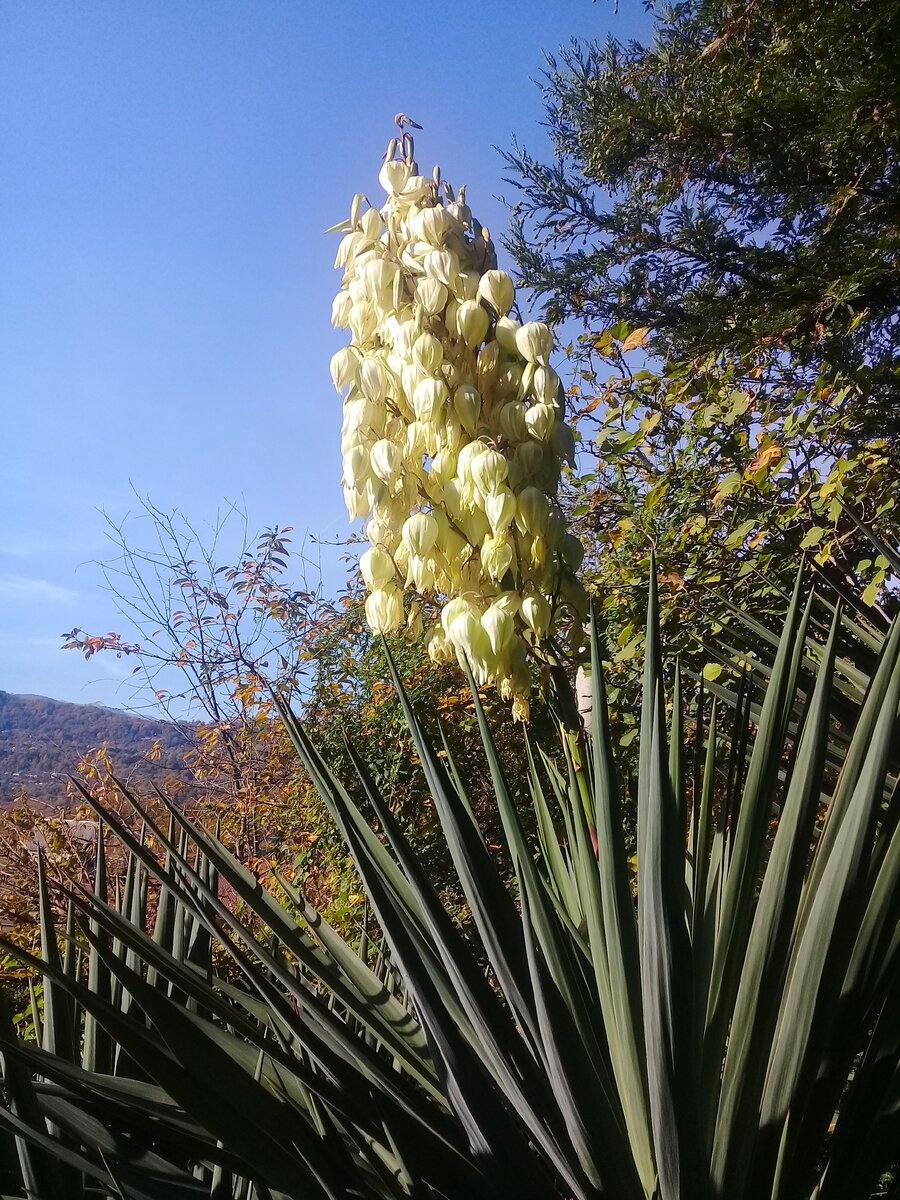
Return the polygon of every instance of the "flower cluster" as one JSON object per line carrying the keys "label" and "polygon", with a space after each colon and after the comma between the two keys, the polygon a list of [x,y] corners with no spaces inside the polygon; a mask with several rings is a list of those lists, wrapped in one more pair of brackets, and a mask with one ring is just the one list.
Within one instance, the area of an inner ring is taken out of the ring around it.
{"label": "flower cluster", "polygon": [[[435,169],[432,179],[418,174],[409,138],[390,145],[379,178],[388,198],[380,211],[356,196],[335,261],[344,278],[333,305],[333,324],[350,330],[351,343],[332,357],[331,376],[344,404],[342,443],[344,495],[351,519],[364,519],[369,545],[359,563],[369,593],[365,605],[368,624],[377,632],[422,628],[423,602],[434,616],[427,651],[437,663],[466,655],[480,684],[496,683],[519,719],[527,719],[532,656],[543,652],[567,608],[575,637],[579,636],[588,601],[576,574],[584,549],[568,531],[556,498],[562,463],[574,459],[575,436],[564,420],[564,391],[550,361],[552,331],[541,321],[522,324],[511,316],[516,293],[510,275],[499,269],[488,231],[473,218],[462,189],[457,197]],[[412,593],[408,612],[404,613],[404,589]]]}

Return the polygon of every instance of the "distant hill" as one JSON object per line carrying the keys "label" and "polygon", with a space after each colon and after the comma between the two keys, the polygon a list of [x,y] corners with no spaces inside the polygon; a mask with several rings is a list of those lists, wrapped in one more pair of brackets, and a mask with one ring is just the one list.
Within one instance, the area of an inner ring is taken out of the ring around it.
{"label": "distant hill", "polygon": [[[8,803],[24,790],[30,798],[56,803],[65,802],[65,779],[86,751],[106,745],[118,773],[124,777],[134,775],[160,782],[174,774],[184,774],[183,756],[187,748],[184,738],[175,727],[166,722],[143,718],[99,705],[61,702],[41,696],[11,694],[0,690],[0,803]],[[161,758],[151,762],[145,757],[156,739],[160,742]]]}

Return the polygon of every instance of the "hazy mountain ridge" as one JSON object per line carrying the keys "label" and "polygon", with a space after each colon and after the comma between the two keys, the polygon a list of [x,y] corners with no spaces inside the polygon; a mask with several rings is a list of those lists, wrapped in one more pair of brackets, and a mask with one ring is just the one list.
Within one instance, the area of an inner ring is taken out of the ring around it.
{"label": "hazy mountain ridge", "polygon": [[[118,774],[124,777],[135,775],[160,782],[174,773],[184,773],[183,756],[188,747],[183,735],[171,723],[141,717],[101,705],[69,703],[35,695],[0,692],[0,802],[9,802],[23,790],[31,798],[58,803],[65,802],[65,776],[71,773],[85,752],[106,745]],[[155,762],[146,757],[155,740],[160,742],[161,756]]]}

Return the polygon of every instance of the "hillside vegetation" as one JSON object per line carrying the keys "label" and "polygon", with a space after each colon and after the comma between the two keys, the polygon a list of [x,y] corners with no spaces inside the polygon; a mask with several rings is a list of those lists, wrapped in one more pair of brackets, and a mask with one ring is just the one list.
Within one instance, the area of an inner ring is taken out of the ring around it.
{"label": "hillside vegetation", "polygon": [[[106,746],[120,775],[162,782],[174,773],[184,773],[183,755],[187,747],[183,733],[170,723],[140,717],[99,705],[67,703],[36,695],[19,695],[0,691],[0,802],[8,803],[20,795],[57,804],[66,802],[65,777],[75,769],[80,758],[89,751]],[[158,743],[159,757],[151,757]]]}

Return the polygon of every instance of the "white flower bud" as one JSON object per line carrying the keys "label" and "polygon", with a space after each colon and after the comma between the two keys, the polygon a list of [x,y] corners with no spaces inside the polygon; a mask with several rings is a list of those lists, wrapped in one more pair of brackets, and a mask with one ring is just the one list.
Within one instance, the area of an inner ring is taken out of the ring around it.
{"label": "white flower bud", "polygon": [[512,278],[503,270],[489,270],[482,276],[478,286],[478,295],[486,301],[499,316],[505,317],[513,305],[515,294],[515,290]]}
{"label": "white flower bud", "polygon": [[395,567],[390,555],[381,545],[373,545],[360,556],[359,563],[360,571],[369,590],[374,591],[385,588],[387,584],[395,578]]}
{"label": "white flower bud", "polygon": [[417,421],[424,422],[434,422],[441,418],[449,397],[449,393],[445,384],[439,379],[428,378],[423,380],[417,385],[413,394],[413,406]]}
{"label": "white flower bud", "polygon": [[353,300],[348,290],[342,290],[335,296],[332,307],[332,326],[346,329],[349,324],[350,313],[353,306]]}
{"label": "white flower bud", "polygon": [[414,363],[427,375],[438,375],[443,359],[443,349],[440,341],[430,333],[424,332],[417,338],[412,351]]}
{"label": "white flower bud", "polygon": [[552,405],[538,403],[531,406],[525,414],[525,419],[529,432],[537,441],[547,442],[551,437],[556,420],[556,410]]}
{"label": "white flower bud", "polygon": [[531,389],[534,397],[539,403],[556,406],[558,401],[560,384],[560,379],[557,373],[548,366],[538,366],[534,373]]}
{"label": "white flower bud", "polygon": [[430,467],[429,473],[443,488],[454,478],[457,468],[457,457],[451,450],[442,450],[433,457]]}
{"label": "white flower bud", "polygon": [[510,526],[516,514],[517,508],[516,496],[507,488],[501,488],[485,499],[485,512],[492,530],[495,535],[504,531]]}
{"label": "white flower bud", "polygon": [[375,242],[380,237],[383,226],[382,216],[376,208],[369,208],[360,220],[360,228],[367,240]]}
{"label": "white flower bud", "polygon": [[369,342],[374,334],[378,321],[377,314],[371,304],[366,301],[361,301],[353,305],[349,315],[348,322],[353,340],[360,345]]}
{"label": "white flower bud", "polygon": [[361,445],[353,448],[343,456],[342,460],[344,481],[348,487],[357,489],[366,483],[370,472],[369,453],[365,446]]}
{"label": "white flower bud", "polygon": [[335,388],[339,393],[353,385],[356,381],[360,366],[358,357],[350,347],[344,347],[332,356],[330,364],[331,375]]}
{"label": "white flower bud", "polygon": [[500,348],[496,342],[491,342],[479,349],[476,365],[476,374],[479,387],[484,391],[494,382],[499,372],[500,364]]}
{"label": "white flower bud", "polygon": [[360,390],[366,398],[374,403],[382,402],[388,397],[391,379],[387,368],[381,359],[373,356],[367,356],[363,361],[359,370],[358,381]]}
{"label": "white flower bud", "polygon": [[523,598],[520,611],[523,621],[533,632],[538,639],[542,638],[549,628],[551,617],[551,610],[549,602],[543,595],[536,593]]}
{"label": "white flower bud", "polygon": [[386,634],[396,631],[403,624],[403,607],[400,594],[395,588],[389,589],[379,589],[368,596],[365,603],[365,610],[367,622],[372,630],[377,633]]}
{"label": "white flower bud", "polygon": [[519,352],[528,362],[539,363],[546,363],[552,350],[553,342],[552,332],[544,322],[528,322],[519,329],[516,335],[516,345]]}
{"label": "white flower bud", "polygon": [[471,476],[476,486],[483,495],[487,496],[497,491],[506,479],[508,471],[508,464],[504,456],[495,450],[484,449],[483,452],[473,457],[470,463]]}
{"label": "white flower bud", "polygon": [[445,308],[449,295],[447,287],[437,280],[426,276],[419,280],[416,286],[416,299],[426,314],[430,316],[436,316]]}
{"label": "white flower bud", "polygon": [[386,193],[401,193],[410,177],[411,171],[407,163],[400,161],[392,161],[384,164],[379,173],[379,180]]}
{"label": "white flower bud", "polygon": [[521,401],[512,401],[502,407],[499,414],[499,427],[504,436],[512,442],[523,442],[528,438],[529,433],[526,421],[526,407]]}
{"label": "white flower bud", "polygon": [[413,218],[410,224],[410,231],[416,240],[426,242],[435,247],[441,247],[449,234],[453,231],[454,225],[453,219],[443,206],[424,208]]}
{"label": "white flower bud", "polygon": [[478,419],[481,409],[481,396],[477,389],[471,385],[465,384],[457,388],[454,394],[454,408],[463,427],[470,435],[474,436],[477,426]]}
{"label": "white flower bud", "polygon": [[423,264],[424,270],[426,275],[449,287],[452,285],[458,269],[458,263],[454,254],[448,250],[434,250],[427,255]]}
{"label": "white flower bud", "polygon": [[416,513],[408,518],[403,524],[402,533],[402,538],[412,555],[422,558],[428,555],[434,545],[438,535],[438,524],[435,518],[429,513]]}
{"label": "white flower bud", "polygon": [[490,578],[499,581],[511,567],[515,556],[515,550],[512,542],[507,534],[500,534],[496,536],[489,536],[484,540],[480,554],[481,565]]}
{"label": "white flower bud", "polygon": [[489,318],[486,311],[477,300],[467,300],[460,304],[457,314],[457,327],[460,335],[469,349],[473,349],[483,341],[489,326]]}
{"label": "white flower bud", "polygon": [[506,355],[519,357],[519,352],[516,341],[516,336],[520,328],[519,323],[510,317],[501,317],[496,321],[494,332],[496,340]]}
{"label": "white flower bud", "polygon": [[374,444],[370,456],[371,470],[376,477],[389,485],[393,483],[398,476],[402,466],[402,456],[398,446],[386,439],[381,439]]}
{"label": "white flower bud", "polygon": [[498,659],[502,658],[511,644],[515,634],[513,617],[499,605],[491,604],[481,618],[481,623],[489,638],[493,652]]}
{"label": "white flower bud", "polygon": [[382,307],[387,307],[391,300],[393,285],[398,269],[397,265],[382,258],[368,262],[364,270],[363,278],[368,298]]}
{"label": "white flower bud", "polygon": [[434,628],[430,635],[427,646],[428,657],[436,664],[447,663],[453,661],[455,654],[451,645],[442,628]]}

